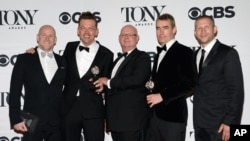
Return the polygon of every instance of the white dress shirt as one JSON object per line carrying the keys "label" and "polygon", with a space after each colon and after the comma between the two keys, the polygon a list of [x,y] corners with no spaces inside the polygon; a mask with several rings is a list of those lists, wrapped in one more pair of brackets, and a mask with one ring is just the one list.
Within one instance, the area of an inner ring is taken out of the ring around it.
{"label": "white dress shirt", "polygon": [[206,47],[202,47],[201,45],[201,48],[198,53],[197,56],[196,60],[197,70],[199,73],[199,63],[201,56],[201,52],[203,48],[205,51],[203,62],[205,61],[209,53],[216,42],[216,39],[213,39]]}
{"label": "white dress shirt", "polygon": [[43,70],[43,71],[48,82],[49,83],[50,83],[55,73],[58,68],[58,66],[55,59],[53,52],[53,51],[48,52],[48,53],[52,53],[52,57],[50,59],[50,57],[46,55],[43,57],[41,54],[41,52],[45,52],[43,50],[38,47],[37,51],[38,51],[40,62],[42,66]]}
{"label": "white dress shirt", "polygon": [[[99,44],[95,42],[92,44],[88,46],[89,47],[89,52],[88,52],[85,50],[80,51],[79,48],[79,46],[83,46],[87,47],[87,46],[83,45],[81,41],[76,50],[76,61],[79,74],[80,78],[82,78],[86,73],[89,69],[94,59],[99,48]],[[78,91],[76,96],[79,96],[80,95],[79,90]]]}
{"label": "white dress shirt", "polygon": [[[89,47],[89,52],[88,52],[85,50],[80,51],[78,46],[77,50],[76,48],[76,60],[79,74],[80,78],[84,76],[89,69],[89,68],[91,65],[95,57],[99,47],[99,43],[98,45],[95,41],[94,43],[87,47]],[[86,46],[81,43],[80,42],[79,46]]]}

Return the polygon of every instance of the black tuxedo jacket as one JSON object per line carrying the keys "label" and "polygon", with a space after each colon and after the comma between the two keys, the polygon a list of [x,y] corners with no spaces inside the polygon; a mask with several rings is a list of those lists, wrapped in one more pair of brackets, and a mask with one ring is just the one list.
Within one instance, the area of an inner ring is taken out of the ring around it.
{"label": "black tuxedo jacket", "polygon": [[193,62],[193,51],[189,48],[181,44],[176,41],[170,48],[165,55],[160,64],[157,73],[156,70],[158,55],[155,56],[154,65],[152,75],[153,80],[155,83],[154,93],[160,93],[164,101],[154,107],[155,113],[157,117],[161,119],[167,121],[172,122],[187,123],[187,106],[186,99],[187,95],[193,91],[195,83],[195,74]]}
{"label": "black tuxedo jacket", "polygon": [[[206,59],[203,64],[202,68],[202,72],[199,77],[197,81],[197,85],[194,94],[194,104],[193,109],[194,115],[194,127],[205,128],[209,128],[218,129],[220,124],[223,123],[228,125],[235,124],[240,124],[241,117],[243,104],[243,97],[244,93],[242,72],[240,60],[237,52],[234,48],[227,46],[221,43],[217,40],[215,44],[212,48]],[[196,64],[196,61],[193,63]]]}
{"label": "black tuxedo jacket", "polygon": [[[107,118],[108,128],[112,131],[131,131],[138,130],[144,128],[146,123],[148,119],[148,112],[149,108],[148,108],[146,100],[147,90],[145,86],[146,81],[149,79],[151,70],[151,63],[149,55],[145,52],[134,49],[126,58],[119,67],[114,77],[110,81],[111,88],[106,98],[107,114]],[[115,64],[118,60],[113,63]]]}
{"label": "black tuxedo jacket", "polygon": [[[31,113],[39,117],[39,122],[38,124],[42,126],[46,124],[54,125],[58,125],[60,121],[60,117],[59,113],[62,94],[63,85],[65,81],[66,73],[66,61],[60,56],[54,53],[54,56],[58,66],[58,68],[51,81],[49,84],[47,81],[41,65],[37,51],[33,54],[22,54],[18,55],[17,60],[13,69],[10,86],[9,105],[9,113],[11,126],[18,123],[22,121],[20,117],[20,108],[21,102],[20,98],[23,97],[24,101],[23,110],[27,112]],[[22,89],[24,86],[24,96],[22,96]]]}
{"label": "black tuxedo jacket", "polygon": [[63,99],[62,110],[63,114],[67,114],[76,100],[77,91],[80,90],[80,94],[79,98],[81,107],[82,116],[85,118],[97,118],[104,117],[105,115],[105,108],[103,103],[103,99],[101,95],[99,95],[95,92],[95,88],[92,82],[89,81],[89,79],[94,76],[91,72],[91,68],[95,66],[98,66],[100,70],[98,77],[109,77],[111,71],[113,60],[113,53],[108,49],[100,44],[99,43],[100,46],[94,59],[89,69],[85,75],[81,78],[80,78],[77,66],[76,59],[76,51],[80,42],[78,41],[74,41],[76,42],[71,42],[67,43],[66,48],[63,55],[66,59],[68,65],[67,74],[67,78],[63,95]]}

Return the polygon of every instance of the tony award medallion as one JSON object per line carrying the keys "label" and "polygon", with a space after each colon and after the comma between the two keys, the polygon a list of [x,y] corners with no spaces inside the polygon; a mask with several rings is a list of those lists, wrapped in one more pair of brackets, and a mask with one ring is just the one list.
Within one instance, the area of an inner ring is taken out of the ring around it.
{"label": "tony award medallion", "polygon": [[146,87],[148,89],[151,94],[153,90],[155,85],[151,78],[146,82],[145,88]]}
{"label": "tony award medallion", "polygon": [[93,82],[97,80],[97,76],[100,72],[100,70],[98,66],[95,66],[91,68],[91,72],[93,75],[92,82],[93,80]]}
{"label": "tony award medallion", "polygon": [[[97,79],[98,81],[98,75],[100,72],[100,71],[99,67],[95,65],[95,66],[91,68],[91,72],[93,75],[90,79],[90,80],[93,84]],[[94,91],[100,87],[94,87],[93,89]]]}

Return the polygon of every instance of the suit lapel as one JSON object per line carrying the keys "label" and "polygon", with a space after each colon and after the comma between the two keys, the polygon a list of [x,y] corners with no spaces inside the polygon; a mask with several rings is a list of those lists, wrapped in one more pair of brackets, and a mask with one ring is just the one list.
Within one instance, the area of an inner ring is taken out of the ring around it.
{"label": "suit lapel", "polygon": [[157,68],[157,64],[159,56],[159,54],[157,53],[154,58],[154,60],[152,72],[152,76],[153,78],[156,73]]}
{"label": "suit lapel", "polygon": [[42,79],[41,79],[44,83],[48,84],[48,82],[46,78],[45,74],[42,67],[41,62],[39,58],[38,52],[36,47],[35,52],[34,60],[35,64],[34,62],[34,67],[35,67],[39,68],[37,69],[41,75],[40,75]]}
{"label": "suit lapel", "polygon": [[56,78],[58,74],[58,71],[61,69],[65,69],[61,62],[61,59],[58,57],[60,56],[58,56],[53,52],[57,65],[57,69],[53,77],[52,78],[50,85],[51,84],[52,84],[54,80],[54,78]]}
{"label": "suit lapel", "polygon": [[119,75],[119,73],[126,64],[136,55],[138,51],[136,47],[125,59],[121,64],[118,69],[115,75],[115,77],[118,73]]}
{"label": "suit lapel", "polygon": [[73,44],[70,48],[72,49],[69,51],[72,51],[68,54],[70,54],[70,60],[73,60],[69,63],[72,63],[71,67],[72,65],[72,70],[75,72],[70,74],[75,74],[76,76],[76,77],[80,78],[79,72],[77,67],[76,52],[77,48],[78,50],[78,46],[80,42],[79,40],[79,42],[75,42],[75,44]]}
{"label": "suit lapel", "polygon": [[102,48],[102,47],[99,43],[99,47],[93,61],[92,62],[88,70],[83,77],[85,76],[92,75],[91,69],[95,66],[97,66],[100,70],[100,66],[97,65],[101,64],[99,63],[103,61],[102,58],[103,60],[102,56],[104,56]]}
{"label": "suit lapel", "polygon": [[112,69],[113,67],[114,69],[114,67],[121,57],[117,57],[114,62],[113,65]]}
{"label": "suit lapel", "polygon": [[217,53],[218,48],[220,44],[219,41],[216,41],[215,45],[213,46],[210,52],[202,65],[202,69],[205,69],[208,64],[214,57]]}
{"label": "suit lapel", "polygon": [[197,62],[197,55],[199,51],[201,48],[200,46],[199,49],[196,50],[194,54],[194,62],[195,66],[194,64],[195,68],[195,72],[197,76],[198,75],[198,71]]}
{"label": "suit lapel", "polygon": [[[161,64],[164,62],[168,61],[170,57],[171,58],[173,56],[177,56],[175,54],[176,50],[176,46],[179,46],[179,44],[176,40],[169,49],[168,47],[166,54],[163,56],[163,57],[158,67],[158,71],[160,68],[161,67],[163,66]],[[156,73],[156,70],[158,62],[158,57],[156,62],[154,62],[155,71]],[[158,54],[157,57],[159,56]]]}

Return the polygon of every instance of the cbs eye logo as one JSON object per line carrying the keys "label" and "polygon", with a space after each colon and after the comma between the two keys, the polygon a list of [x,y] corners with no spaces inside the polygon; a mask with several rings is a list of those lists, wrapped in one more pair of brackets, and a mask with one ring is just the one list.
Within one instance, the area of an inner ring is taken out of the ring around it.
{"label": "cbs eye logo", "polygon": [[[70,23],[72,21],[74,23],[78,23],[79,18],[81,14],[81,12],[76,12],[72,14],[71,14],[67,12],[63,12],[59,15],[59,19],[60,23],[65,24],[65,25]],[[93,13],[95,16],[98,23],[101,22],[100,12],[93,12]]]}
{"label": "cbs eye logo", "polygon": [[190,19],[194,20],[200,16],[204,15],[213,16],[215,18],[231,18],[235,16],[234,6],[219,7],[219,6],[217,7],[206,7],[203,9],[201,9],[197,7],[193,7],[188,11],[188,15]]}
{"label": "cbs eye logo", "polygon": [[0,55],[0,67],[6,67],[10,62],[13,66],[15,64],[17,55],[13,55],[10,59],[7,55],[1,54]]}
{"label": "cbs eye logo", "polygon": [[71,19],[71,15],[69,13],[65,12],[61,13],[59,16],[59,20],[62,24],[66,24],[70,23]]}
{"label": "cbs eye logo", "polygon": [[7,66],[9,63],[9,57],[5,55],[0,55],[0,66],[3,67]]}

